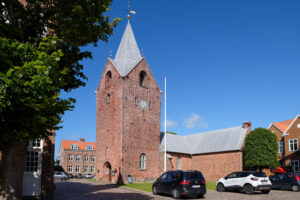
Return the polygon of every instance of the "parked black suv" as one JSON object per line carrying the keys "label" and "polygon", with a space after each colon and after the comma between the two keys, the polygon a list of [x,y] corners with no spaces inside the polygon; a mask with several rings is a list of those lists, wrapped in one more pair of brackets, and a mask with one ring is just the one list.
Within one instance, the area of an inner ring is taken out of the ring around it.
{"label": "parked black suv", "polygon": [[299,191],[300,187],[300,173],[292,172],[287,172],[285,173],[280,173],[273,175],[275,176],[270,176],[270,180],[272,184],[272,189],[284,189],[291,190],[295,192]]}
{"label": "parked black suv", "polygon": [[168,171],[164,173],[153,183],[152,190],[154,195],[161,193],[166,194],[172,194],[174,199],[178,199],[182,196],[189,195],[195,195],[200,198],[203,197],[206,192],[206,182],[201,172],[192,170],[190,171],[183,171],[180,170],[176,171]]}

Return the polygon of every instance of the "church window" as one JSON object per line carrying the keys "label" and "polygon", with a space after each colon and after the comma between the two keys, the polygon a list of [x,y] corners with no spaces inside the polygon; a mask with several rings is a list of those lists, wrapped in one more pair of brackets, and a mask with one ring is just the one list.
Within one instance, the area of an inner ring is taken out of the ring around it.
{"label": "church window", "polygon": [[106,101],[107,99],[107,104],[110,104],[110,94],[107,94],[107,98]]}
{"label": "church window", "polygon": [[72,144],[71,147],[72,150],[78,150],[78,145],[76,144]]}
{"label": "church window", "polygon": [[146,155],[142,153],[140,156],[140,169],[141,169],[145,170],[146,168]]}
{"label": "church window", "polygon": [[135,97],[135,103],[136,107],[138,104],[138,99],[139,98]]}
{"label": "church window", "polygon": [[152,102],[150,102],[149,104],[149,108],[151,111],[152,107]]}
{"label": "church window", "polygon": [[181,167],[181,157],[179,155],[177,158],[177,169],[179,169],[180,171]]}
{"label": "church window", "polygon": [[111,71],[109,71],[106,73],[105,80],[105,87],[107,88],[111,86],[111,83],[112,75]]}
{"label": "church window", "polygon": [[139,78],[140,82],[139,83],[141,87],[145,87],[146,71],[145,73],[145,71],[141,71],[140,74],[140,80]]}

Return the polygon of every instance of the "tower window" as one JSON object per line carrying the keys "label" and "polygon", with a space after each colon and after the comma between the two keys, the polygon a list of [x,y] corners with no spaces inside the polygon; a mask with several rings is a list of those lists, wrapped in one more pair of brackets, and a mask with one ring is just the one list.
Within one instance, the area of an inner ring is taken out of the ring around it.
{"label": "tower window", "polygon": [[110,104],[110,94],[107,94],[107,99],[106,97],[107,104]]}
{"label": "tower window", "polygon": [[140,82],[139,83],[141,87],[145,87],[145,80],[147,75],[145,71],[141,71],[140,74]]}
{"label": "tower window", "polygon": [[151,111],[152,107],[152,102],[150,102],[149,104],[149,108]]}
{"label": "tower window", "polygon": [[136,107],[138,104],[138,99],[139,98],[135,97],[135,103]]}
{"label": "tower window", "polygon": [[111,83],[112,75],[111,71],[109,71],[106,73],[105,80],[105,87],[107,88],[111,86]]}
{"label": "tower window", "polygon": [[146,168],[146,155],[142,153],[140,156],[140,169],[145,170]]}

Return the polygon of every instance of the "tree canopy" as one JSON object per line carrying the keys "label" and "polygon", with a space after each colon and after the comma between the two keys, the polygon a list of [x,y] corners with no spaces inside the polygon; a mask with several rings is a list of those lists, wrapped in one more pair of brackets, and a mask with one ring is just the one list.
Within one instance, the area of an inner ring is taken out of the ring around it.
{"label": "tree canopy", "polygon": [[61,91],[69,92],[71,90],[85,85],[86,77],[82,72],[83,67],[80,63],[81,59],[92,58],[91,52],[82,51],[80,47],[85,46],[91,43],[96,46],[99,40],[107,42],[118,22],[119,18],[113,19],[103,14],[108,11],[112,0],[90,0],[86,1],[76,0],[28,0],[24,1],[12,0],[3,0],[0,6],[0,116],[0,149],[11,141],[23,139],[30,139],[42,137],[53,134],[52,130],[59,129],[58,125],[64,112],[73,108],[75,98],[63,99],[60,95]]}
{"label": "tree canopy", "polygon": [[278,149],[277,140],[276,135],[269,130],[268,129],[260,128],[256,128],[256,129],[252,131],[247,135],[245,144],[244,153],[244,164],[245,168],[254,169],[259,169],[260,171],[263,169],[273,169],[277,167],[278,165],[277,155]]}

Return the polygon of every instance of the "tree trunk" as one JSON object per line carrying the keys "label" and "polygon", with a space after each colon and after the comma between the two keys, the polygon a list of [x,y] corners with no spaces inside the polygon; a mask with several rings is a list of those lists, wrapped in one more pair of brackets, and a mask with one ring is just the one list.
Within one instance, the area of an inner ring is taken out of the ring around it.
{"label": "tree trunk", "polygon": [[2,157],[0,161],[0,170],[3,174],[4,176],[4,180],[2,184],[2,190],[0,193],[0,200],[15,200],[22,199],[23,178],[25,158],[26,154],[27,146],[27,141],[23,140],[25,141],[17,142],[11,142],[9,145],[2,149]]}

